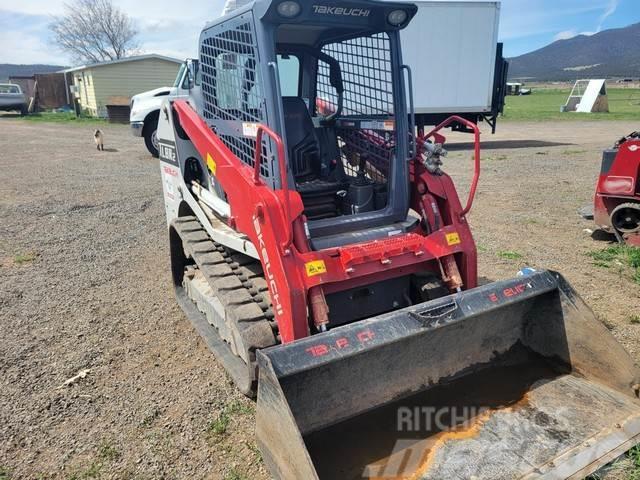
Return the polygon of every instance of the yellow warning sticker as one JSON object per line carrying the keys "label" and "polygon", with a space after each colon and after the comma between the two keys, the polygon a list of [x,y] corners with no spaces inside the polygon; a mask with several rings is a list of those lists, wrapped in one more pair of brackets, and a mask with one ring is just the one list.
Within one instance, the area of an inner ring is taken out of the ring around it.
{"label": "yellow warning sticker", "polygon": [[450,246],[457,245],[461,243],[460,235],[456,232],[452,232],[454,233],[450,233],[446,234],[446,240],[448,245]]}
{"label": "yellow warning sticker", "polygon": [[212,175],[216,175],[217,165],[213,158],[212,157],[208,152],[207,154],[206,163],[208,168],[211,172]]}
{"label": "yellow warning sticker", "polygon": [[314,261],[310,261],[305,264],[306,272],[309,277],[325,273],[327,272],[326,266],[324,260],[316,260]]}

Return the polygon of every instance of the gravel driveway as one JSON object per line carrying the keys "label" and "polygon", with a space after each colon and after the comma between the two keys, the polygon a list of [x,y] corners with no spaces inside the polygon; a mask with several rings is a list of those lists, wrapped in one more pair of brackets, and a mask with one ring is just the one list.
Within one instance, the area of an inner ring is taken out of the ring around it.
{"label": "gravel driveway", "polygon": [[[253,436],[253,403],[238,393],[176,305],[170,283],[166,231],[158,162],[147,155],[141,140],[131,137],[126,126],[104,126],[105,152],[95,151],[92,126],[34,123],[0,117],[0,405],[0,478],[160,478],[267,479]],[[629,322],[632,312],[640,313],[639,288],[624,270],[595,267],[587,254],[608,245],[582,231],[593,226],[576,215],[577,208],[591,200],[602,149],[634,127],[626,122],[568,123],[557,124],[501,123],[498,136],[488,136],[479,196],[470,218],[480,248],[480,272],[486,281],[510,277],[524,264],[560,270],[639,361],[640,357],[639,326]],[[457,143],[444,164],[461,186],[468,184],[470,163],[468,145]],[[467,143],[469,138],[458,134],[450,138]]]}

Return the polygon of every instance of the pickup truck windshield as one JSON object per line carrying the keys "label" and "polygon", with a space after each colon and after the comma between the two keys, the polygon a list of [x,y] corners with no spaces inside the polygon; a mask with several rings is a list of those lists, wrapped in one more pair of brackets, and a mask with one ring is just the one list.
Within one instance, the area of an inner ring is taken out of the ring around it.
{"label": "pickup truck windshield", "polygon": [[179,88],[181,85],[182,78],[187,67],[186,63],[182,63],[176,77],[173,87]]}
{"label": "pickup truck windshield", "polygon": [[9,85],[3,84],[5,85],[0,85],[0,94],[19,94],[21,93],[20,88],[16,85]]}

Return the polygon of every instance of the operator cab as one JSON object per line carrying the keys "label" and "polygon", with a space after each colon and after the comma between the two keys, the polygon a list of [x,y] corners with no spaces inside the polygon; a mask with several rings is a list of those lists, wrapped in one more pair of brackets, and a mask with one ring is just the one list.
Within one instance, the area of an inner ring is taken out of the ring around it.
{"label": "operator cab", "polygon": [[[315,4],[287,0],[280,2],[260,0],[229,14],[221,31],[218,24],[204,30],[201,39],[201,54],[204,106],[203,115],[229,147],[242,160],[252,165],[253,146],[245,134],[251,130],[247,125],[254,122],[268,124],[281,134],[286,146],[289,187],[301,195],[313,248],[322,248],[387,236],[414,228],[417,220],[409,216],[408,164],[410,139],[403,67],[401,61],[399,30],[407,24],[418,9],[414,5],[361,0],[344,3],[326,2]],[[281,188],[270,140],[264,141],[262,177],[275,188]]]}

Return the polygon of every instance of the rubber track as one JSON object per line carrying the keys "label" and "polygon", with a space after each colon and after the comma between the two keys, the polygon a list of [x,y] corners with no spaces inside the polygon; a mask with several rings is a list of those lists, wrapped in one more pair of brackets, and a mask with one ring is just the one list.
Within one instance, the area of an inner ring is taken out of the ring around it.
{"label": "rubber track", "polygon": [[[221,245],[211,239],[195,216],[188,216],[175,219],[172,224],[181,239],[185,256],[191,257],[222,305],[228,324],[232,324],[234,338],[238,334],[244,348],[242,352],[232,352],[250,365],[248,369],[249,381],[253,383],[257,382],[257,371],[255,351],[260,348],[265,348],[277,343],[277,327],[271,306],[267,284],[259,261]],[[229,350],[235,350],[226,340]]]}

